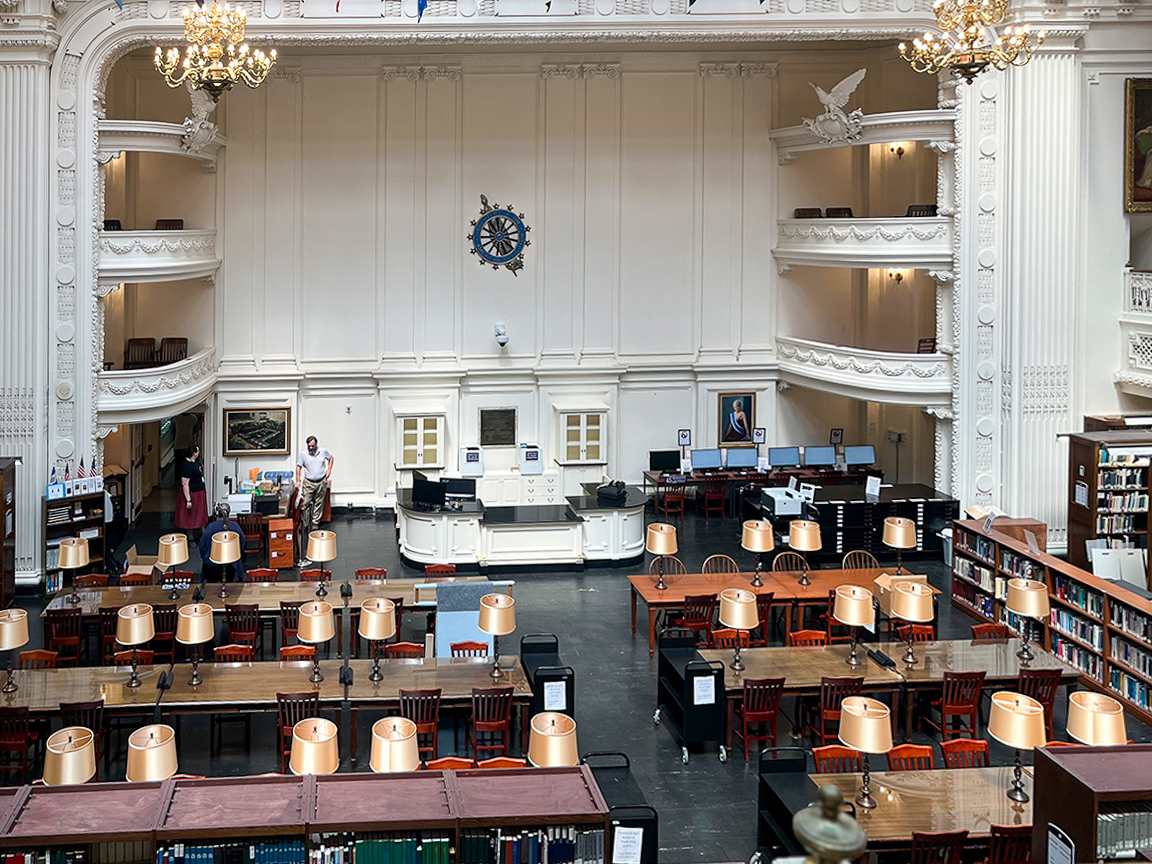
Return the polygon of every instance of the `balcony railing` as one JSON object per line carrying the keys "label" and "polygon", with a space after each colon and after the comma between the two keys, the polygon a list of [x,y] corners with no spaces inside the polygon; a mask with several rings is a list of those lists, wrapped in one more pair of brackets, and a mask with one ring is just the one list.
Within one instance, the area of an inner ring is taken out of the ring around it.
{"label": "balcony railing", "polygon": [[217,379],[216,348],[205,348],[182,361],[164,366],[142,369],[105,371],[98,373],[97,384],[98,397],[97,402],[99,424],[109,426],[125,423],[142,422],[164,419],[198,404],[210,393]]}
{"label": "balcony railing", "polygon": [[951,269],[953,258],[953,230],[951,217],[778,219],[778,241],[773,253],[779,264],[787,266],[801,265],[864,268],[882,268],[895,267]]}
{"label": "balcony railing", "polygon": [[142,231],[101,231],[99,239],[99,279],[102,283],[153,282],[189,279],[213,276],[221,264],[216,251],[216,230],[146,230]]}
{"label": "balcony railing", "polygon": [[948,356],[940,353],[926,354],[883,352],[780,336],[776,341],[780,368],[782,377],[795,383],[864,400],[894,404],[912,404],[917,405],[946,404],[951,401],[951,362]]}

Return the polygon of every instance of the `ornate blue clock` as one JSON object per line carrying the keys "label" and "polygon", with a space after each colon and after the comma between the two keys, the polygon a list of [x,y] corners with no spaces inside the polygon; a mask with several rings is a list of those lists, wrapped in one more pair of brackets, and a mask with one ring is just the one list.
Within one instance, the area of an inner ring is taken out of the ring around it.
{"label": "ornate blue clock", "polygon": [[485,195],[480,195],[482,205],[479,220],[471,220],[472,232],[467,235],[472,244],[470,253],[477,256],[481,266],[490,265],[496,270],[503,266],[515,275],[524,267],[524,251],[531,242],[527,236],[531,229],[524,223],[524,213],[515,213],[511,207],[501,208],[499,204],[490,205]]}

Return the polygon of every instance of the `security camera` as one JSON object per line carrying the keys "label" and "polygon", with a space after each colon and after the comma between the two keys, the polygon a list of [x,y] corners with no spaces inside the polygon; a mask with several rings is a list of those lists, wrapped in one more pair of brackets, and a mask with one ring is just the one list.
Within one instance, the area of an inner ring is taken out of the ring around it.
{"label": "security camera", "polygon": [[509,338],[507,334],[505,325],[501,323],[496,323],[495,328],[496,340],[499,346],[503,347],[508,344]]}

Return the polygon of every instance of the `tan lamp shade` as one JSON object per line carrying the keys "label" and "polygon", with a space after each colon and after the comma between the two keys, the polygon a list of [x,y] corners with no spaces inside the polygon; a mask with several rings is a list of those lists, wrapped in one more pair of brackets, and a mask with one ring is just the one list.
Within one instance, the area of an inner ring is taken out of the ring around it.
{"label": "tan lamp shade", "polygon": [[652,523],[648,526],[646,538],[646,550],[650,553],[656,555],[674,555],[678,550],[676,530],[674,526],[664,523]]}
{"label": "tan lamp shade", "polygon": [[337,557],[336,536],[332,531],[319,530],[308,533],[307,557],[313,561],[326,562],[333,560]]}
{"label": "tan lamp shade", "polygon": [[818,551],[823,547],[818,523],[808,520],[793,520],[789,526],[789,545],[791,549],[801,552]]}
{"label": "tan lamp shade", "polygon": [[1008,581],[1008,588],[1006,602],[1007,608],[1015,614],[1036,619],[1048,618],[1049,612],[1049,599],[1046,585],[1040,581],[1021,578],[1013,578]]}
{"label": "tan lamp shade", "polygon": [[333,607],[330,603],[320,600],[313,600],[305,603],[299,607],[299,616],[297,636],[299,641],[315,644],[326,642],[335,636]]}
{"label": "tan lamp shade", "polygon": [[915,524],[911,519],[900,517],[886,517],[883,524],[883,543],[891,548],[906,549],[916,548],[917,542]]}
{"label": "tan lamp shade", "polygon": [[576,737],[576,721],[565,714],[553,712],[542,712],[532,717],[528,757],[531,764],[537,767],[549,767],[576,766],[579,761]]}
{"label": "tan lamp shade", "polygon": [[908,622],[919,623],[929,622],[933,620],[933,598],[931,588],[924,583],[900,582],[895,582],[892,590],[891,615]]}
{"label": "tan lamp shade", "polygon": [[211,641],[214,636],[214,624],[213,609],[210,605],[202,603],[184,605],[178,609],[177,618],[176,641],[185,645],[201,644]]}
{"label": "tan lamp shade", "polygon": [[400,717],[385,717],[375,723],[372,728],[372,736],[370,756],[370,768],[377,773],[407,772],[417,770],[420,762],[416,726],[411,720]]}
{"label": "tan lamp shade", "polygon": [[753,630],[759,626],[756,604],[756,595],[752,592],[743,589],[733,588],[721,590],[719,606],[719,619],[722,626],[742,630]]}
{"label": "tan lamp shade", "polygon": [[18,648],[28,643],[29,637],[27,614],[26,610],[13,608],[0,611],[0,650],[6,651]]}
{"label": "tan lamp shade", "polygon": [[129,738],[126,777],[129,782],[142,782],[166,780],[177,772],[178,765],[174,730],[169,725],[156,724],[143,727],[134,731]]}
{"label": "tan lamp shade", "polygon": [[773,532],[773,528],[770,522],[757,520],[743,522],[741,547],[748,551],[760,553],[772,551],[775,547]]}
{"label": "tan lamp shade", "polygon": [[1044,709],[1038,701],[1022,694],[1010,692],[999,692],[992,695],[992,704],[988,724],[988,731],[991,736],[1001,743],[1020,750],[1029,750],[1044,746],[1046,737]]}
{"label": "tan lamp shade", "polygon": [[374,598],[365,601],[361,606],[358,630],[360,637],[372,641],[380,641],[388,639],[395,635],[396,630],[395,611],[395,605],[393,601],[386,598]]}
{"label": "tan lamp shade", "polygon": [[163,535],[159,541],[158,566],[165,568],[178,565],[186,562],[189,556],[186,536],[178,533]]}
{"label": "tan lamp shade", "polygon": [[153,607],[147,604],[131,604],[118,609],[116,640],[119,644],[132,646],[144,644],[155,637]]}
{"label": "tan lamp shade", "polygon": [[514,598],[509,595],[500,593],[492,593],[482,597],[480,602],[479,621],[479,629],[489,635],[502,636],[512,633],[516,628]]}
{"label": "tan lamp shade", "polygon": [[1068,707],[1067,730],[1070,737],[1087,745],[1120,745],[1128,742],[1123,708],[1117,700],[1105,695],[1087,691],[1079,691],[1071,694]]}
{"label": "tan lamp shade", "polygon": [[339,755],[336,725],[328,720],[320,718],[307,718],[294,725],[290,761],[290,769],[294,775],[321,774],[335,773],[339,766]]}
{"label": "tan lamp shade", "polygon": [[842,624],[855,627],[871,627],[875,622],[875,613],[872,592],[866,588],[854,585],[843,585],[836,588],[833,609],[833,617]]}
{"label": "tan lamp shade", "polygon": [[87,539],[77,538],[66,538],[60,542],[58,557],[58,567],[65,569],[75,569],[89,565],[89,549]]}
{"label": "tan lamp shade", "polygon": [[883,703],[871,698],[859,696],[853,696],[842,699],[839,738],[844,745],[868,754],[887,753],[893,746],[890,715],[890,709]]}
{"label": "tan lamp shade", "polygon": [[241,558],[241,549],[240,536],[237,532],[229,531],[217,532],[212,536],[211,547],[209,557],[211,562],[218,564],[227,564],[235,562]]}
{"label": "tan lamp shade", "polygon": [[50,786],[83,784],[93,777],[96,770],[95,757],[94,734],[90,729],[76,726],[63,728],[47,738],[43,779],[45,784]]}

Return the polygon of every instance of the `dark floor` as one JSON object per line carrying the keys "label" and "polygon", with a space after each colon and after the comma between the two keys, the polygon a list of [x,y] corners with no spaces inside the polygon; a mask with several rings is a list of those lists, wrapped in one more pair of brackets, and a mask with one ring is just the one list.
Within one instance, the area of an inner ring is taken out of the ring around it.
{"label": "dark floor", "polygon": [[[635,561],[626,566],[503,571],[500,577],[516,579],[517,634],[552,633],[559,635],[562,660],[576,670],[580,751],[625,750],[640,787],[660,814],[661,862],[712,862],[746,860],[755,847],[755,762],[745,763],[740,752],[721,765],[715,745],[693,754],[688,765],[681,764],[680,747],[666,727],[653,725],[656,659],[648,658],[646,633],[630,634],[628,575],[647,565]],[[207,720],[187,717],[180,731],[180,767],[183,772],[220,776],[280,770],[272,714],[253,720],[251,753],[245,751],[242,730],[228,728],[222,754],[211,758],[207,751]],[[337,533],[340,556],[334,568],[338,578],[360,566],[384,566],[394,575],[417,576],[423,571],[400,563],[392,514],[370,515],[337,515],[330,527]],[[705,521],[690,514],[678,528],[680,556],[690,572],[697,572],[707,555],[723,552],[750,568],[751,556],[739,548],[740,522],[734,519]],[[134,542],[142,554],[154,554],[158,536],[171,526],[170,514],[146,513],[120,544],[119,555]],[[939,638],[969,638],[972,620],[943,601],[940,605]],[[935,586],[947,589],[947,570],[941,560],[908,562],[913,572],[926,572]],[[367,770],[370,724],[377,718],[361,712],[358,770]],[[1129,718],[1129,733],[1137,741],[1152,740],[1149,729]],[[1055,723],[1059,738],[1064,738],[1065,696],[1060,695]],[[992,753],[995,764],[1011,764],[1011,753],[993,741]],[[440,755],[453,753],[451,724],[440,740]],[[27,596],[20,603],[38,615],[43,601]],[[513,653],[519,637],[510,635],[502,641],[506,653]],[[110,779],[123,778],[123,757],[107,775]],[[781,746],[790,744],[786,722],[781,723]],[[33,633],[31,647],[39,647],[40,634]],[[929,739],[917,732],[913,740],[929,744]]]}

